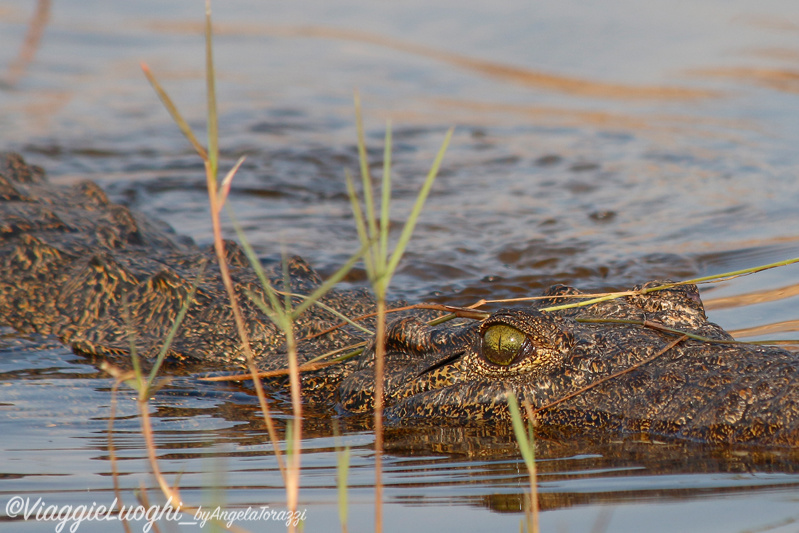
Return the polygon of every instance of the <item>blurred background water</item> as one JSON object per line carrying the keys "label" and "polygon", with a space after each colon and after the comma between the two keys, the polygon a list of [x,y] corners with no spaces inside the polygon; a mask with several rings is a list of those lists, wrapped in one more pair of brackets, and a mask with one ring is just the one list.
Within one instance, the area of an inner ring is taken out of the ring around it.
{"label": "blurred background water", "polygon": [[[329,274],[358,248],[344,184],[344,170],[357,171],[352,91],[360,90],[375,173],[379,173],[384,128],[390,119],[394,133],[395,191],[392,219],[399,228],[449,126],[456,126],[454,139],[393,288],[395,296],[467,305],[477,299],[530,295],[557,281],[588,289],[621,289],[655,278],[681,279],[733,270],[799,256],[799,150],[799,4],[782,0],[754,2],[553,2],[428,0],[401,3],[231,0],[213,5],[224,166],[248,156],[230,195],[238,216],[265,262],[278,259],[282,246]],[[60,183],[88,177],[101,183],[114,199],[168,221],[181,233],[207,244],[211,237],[202,167],[140,72],[145,61],[198,129],[205,127],[203,2],[182,1],[0,1],[0,150],[17,150]],[[610,443],[598,449],[544,446],[541,485],[545,527],[583,532],[607,520],[609,531],[663,530],[794,530],[799,508],[795,457],[723,456],[692,447]],[[42,496],[52,504],[112,500],[106,434],[111,381],[68,350],[6,331],[0,341],[2,456],[0,494]],[[230,505],[284,502],[282,483],[248,395],[223,389],[198,396],[190,379],[156,398],[157,441],[168,472],[182,472],[187,496],[201,502],[208,486],[222,485]],[[464,449],[432,450],[425,437],[407,444],[398,435],[386,463],[387,530],[517,528],[527,474],[513,451],[483,460]],[[797,267],[787,267],[702,288],[711,318],[743,338],[797,338]],[[307,435],[302,498],[308,509],[308,531],[336,524],[335,456],[329,427]],[[353,451],[351,530],[371,529],[372,434],[353,430],[343,436]],[[128,501],[140,481],[151,487],[131,398],[122,398],[114,437],[123,456],[121,481]],[[51,531],[53,524],[16,521],[13,530]],[[356,269],[347,283],[362,284],[364,275]],[[84,532],[106,527],[82,524]]]}

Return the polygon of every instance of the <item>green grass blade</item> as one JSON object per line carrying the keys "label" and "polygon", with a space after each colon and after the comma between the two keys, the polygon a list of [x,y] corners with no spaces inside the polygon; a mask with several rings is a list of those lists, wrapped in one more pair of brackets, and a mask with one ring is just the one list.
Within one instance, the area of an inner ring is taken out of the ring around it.
{"label": "green grass blade", "polygon": [[[272,307],[268,304],[258,295],[249,290],[245,290],[245,293],[250,300],[282,331],[286,331],[283,328],[283,319],[284,315],[280,315],[280,311],[276,311],[276,308]],[[281,309],[279,305],[277,309]]]}
{"label": "green grass blade", "polygon": [[375,215],[373,190],[369,168],[361,109],[360,94],[356,91],[354,96],[356,117],[356,123],[358,142],[358,150],[363,190],[365,209],[366,207],[366,219],[368,226],[370,239],[375,239],[378,233]]}
{"label": "green grass blade", "polygon": [[164,360],[185,317],[194,299],[198,287],[205,272],[206,266],[203,262],[198,273],[193,282],[189,292],[178,313],[157,356],[156,361],[151,370],[147,382],[147,387],[150,389]]}
{"label": "green grass blade", "polygon": [[[746,269],[738,270],[715,275],[695,278],[681,282],[679,284],[695,284],[720,281],[727,279],[760,272],[766,270],[789,265],[799,263],[799,258],[793,258]],[[661,287],[655,287],[644,290],[644,293],[661,289]]]}
{"label": "green grass blade", "polygon": [[589,306],[598,303],[618,298],[623,295],[617,294],[608,295],[590,299],[582,300],[578,302],[567,304],[562,304],[541,308],[540,311],[547,312],[578,307]]}
{"label": "green grass blade", "polygon": [[454,129],[450,128],[447,133],[440,149],[429,172],[412,210],[407,220],[397,244],[392,254],[387,268],[386,279],[390,278],[393,274],[398,264],[411,237],[422,208],[440,168],[443,158],[452,136]]}
{"label": "green grass blade", "polygon": [[205,40],[206,42],[206,66],[208,133],[208,156],[207,161],[210,168],[209,179],[213,179],[213,190],[216,191],[216,185],[215,181],[217,173],[219,152],[218,143],[218,121],[216,101],[215,78],[212,44],[212,34],[211,11],[210,0],[206,0]]}
{"label": "green grass blade", "polygon": [[283,305],[282,314],[288,317],[292,317],[293,302],[291,296],[291,283],[288,266],[288,257],[284,248],[281,251],[281,265],[283,288]]}
{"label": "green grass blade", "polygon": [[147,65],[142,62],[141,67],[144,74],[157,94],[172,118],[187,139],[203,160],[207,160],[207,153],[196,137],[188,124],[184,119],[166,92],[154,76]]}
{"label": "green grass blade", "polygon": [[373,280],[375,276],[375,267],[372,254],[368,252],[368,245],[371,241],[366,228],[366,224],[357,194],[355,190],[353,180],[349,171],[345,170],[345,179],[348,193],[350,200],[359,240],[363,246],[367,246],[366,251],[363,256],[368,278]]}
{"label": "green grass blade", "polygon": [[388,240],[390,225],[391,178],[392,140],[391,122],[389,119],[386,128],[384,147],[384,153],[383,176],[381,188],[382,194],[381,204],[380,233],[379,249],[377,256],[379,262],[378,271],[386,271],[386,262],[388,255]]}
{"label": "green grass blade", "polygon": [[255,252],[249,243],[235,216],[229,210],[228,213],[245,254],[269,298],[269,306],[255,294],[247,291],[248,297],[282,329],[281,324],[292,321],[311,305],[317,305],[341,319],[368,334],[374,334],[369,330],[354,322],[343,314],[319,301],[320,298],[345,276],[362,255],[368,243],[352,256],[345,264],[310,295],[289,294],[304,301],[294,309],[293,316],[286,313],[280,302],[279,294],[270,283]]}
{"label": "green grass blade", "polygon": [[294,441],[293,437],[294,427],[294,421],[290,419],[286,420],[285,434],[284,441],[286,445],[286,455],[290,462],[291,458],[295,451],[293,447]]}
{"label": "green grass blade", "polygon": [[287,297],[296,297],[304,301],[291,312],[288,312],[279,299],[280,293],[271,285],[255,252],[249,243],[235,216],[232,212],[227,210],[236,233],[247,258],[255,272],[270,301],[266,303],[256,294],[249,291],[245,291],[249,299],[263,312],[283,331],[304,311],[312,305],[316,305],[367,334],[372,335],[372,331],[354,322],[338,311],[322,303],[318,300],[345,276],[362,255],[365,248],[364,246],[350,258],[347,263],[329,278],[309,296],[289,293]]}
{"label": "green grass blade", "polygon": [[[257,255],[249,243],[244,232],[230,208],[228,213],[240,243],[251,266],[254,270],[268,298],[270,307],[269,312],[265,312],[281,330],[285,317],[285,312],[282,317],[277,315],[283,310],[280,300],[279,295],[270,282],[265,273]],[[256,303],[261,300],[250,298]],[[265,303],[265,307],[269,308]]]}
{"label": "green grass blade", "polygon": [[135,385],[129,383],[131,387],[138,391],[140,394],[144,392],[143,388],[145,382],[138,352],[135,342],[135,329],[130,312],[130,303],[126,294],[122,300],[122,312],[125,323],[127,336],[135,380],[130,380],[131,383],[135,381]]}
{"label": "green grass blade", "polygon": [[534,451],[533,444],[530,440],[521,416],[518,400],[514,394],[508,393],[507,398],[514,433],[522,456],[527,466],[528,470],[534,468]]}
{"label": "green grass blade", "polygon": [[[295,318],[309,306],[314,305],[330,313],[343,321],[368,335],[374,335],[374,332],[356,322],[337,310],[321,302],[319,298],[314,299],[314,295],[309,296],[293,293],[292,296],[303,300],[303,303],[294,310]],[[308,301],[308,305],[304,304]],[[302,308],[299,312],[298,310]]]}
{"label": "green grass blade", "polygon": [[[647,288],[640,292],[645,294],[682,285],[697,284],[715,283],[771,269],[799,263],[799,258],[791,258],[793,259],[784,260],[755,267],[685,280],[656,286]],[[573,303],[557,305],[539,309],[544,312],[587,306],[597,303],[629,295],[631,291],[625,291],[618,293],[614,293]]]}
{"label": "green grass blade", "polygon": [[348,519],[348,475],[350,464],[350,456],[351,454],[349,446],[346,446],[342,449],[337,449],[337,481],[338,497],[339,517],[342,531],[346,531]]}
{"label": "green grass blade", "polygon": [[292,315],[295,319],[304,311],[309,307],[320,300],[322,296],[328,292],[339,282],[344,278],[372,244],[370,241],[361,246],[359,250],[349,258],[350,259],[312,293],[308,296],[304,297],[304,301],[294,309]]}

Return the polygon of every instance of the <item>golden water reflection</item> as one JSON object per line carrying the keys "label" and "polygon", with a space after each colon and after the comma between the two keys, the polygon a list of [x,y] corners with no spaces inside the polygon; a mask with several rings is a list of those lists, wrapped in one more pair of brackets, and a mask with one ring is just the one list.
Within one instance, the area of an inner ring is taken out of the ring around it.
{"label": "golden water reflection", "polygon": [[38,0],[34,14],[29,24],[27,33],[17,56],[9,66],[5,78],[4,83],[11,87],[15,86],[22,77],[28,67],[32,62],[36,53],[39,49],[44,31],[50,16],[51,6],[51,0]]}
{"label": "golden water reflection", "polygon": [[[555,74],[518,66],[473,57],[364,31],[318,26],[288,26],[280,27],[237,23],[233,24],[215,23],[214,30],[217,35],[247,35],[260,36],[267,35],[294,38],[313,38],[348,41],[379,46],[438,61],[501,81],[518,84],[534,88],[582,97],[629,100],[689,100],[721,96],[719,92],[693,88],[670,86],[641,86],[601,81]],[[180,22],[154,22],[150,26],[162,32],[202,33],[203,26],[198,23]]]}

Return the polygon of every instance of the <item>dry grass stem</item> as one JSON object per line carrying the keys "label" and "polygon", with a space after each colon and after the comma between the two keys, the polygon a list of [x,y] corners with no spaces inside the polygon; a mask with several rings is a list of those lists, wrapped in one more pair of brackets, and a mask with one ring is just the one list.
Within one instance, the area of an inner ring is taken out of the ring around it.
{"label": "dry grass stem", "polygon": [[21,48],[18,55],[9,66],[5,81],[5,84],[10,87],[14,87],[20,80],[31,63],[40,46],[43,34],[49,18],[51,9],[51,0],[37,0],[35,12],[28,26],[28,30],[26,34]]}
{"label": "dry grass stem", "polygon": [[[117,397],[119,388],[121,381],[116,378],[113,383],[111,392],[110,409],[107,431],[107,435],[109,458],[111,469],[113,488],[116,501],[122,503],[122,498],[119,483],[119,475],[113,439],[113,431],[116,414]],[[121,520],[124,529],[126,533],[132,533],[127,520]]]}

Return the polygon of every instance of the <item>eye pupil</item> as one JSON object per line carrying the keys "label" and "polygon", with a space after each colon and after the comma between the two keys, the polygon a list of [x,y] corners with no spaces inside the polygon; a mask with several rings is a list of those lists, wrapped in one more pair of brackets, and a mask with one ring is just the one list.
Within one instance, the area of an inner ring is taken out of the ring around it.
{"label": "eye pupil", "polygon": [[526,339],[525,334],[513,327],[501,324],[496,324],[488,327],[483,334],[483,355],[489,361],[497,365],[508,366],[514,361],[521,350]]}

